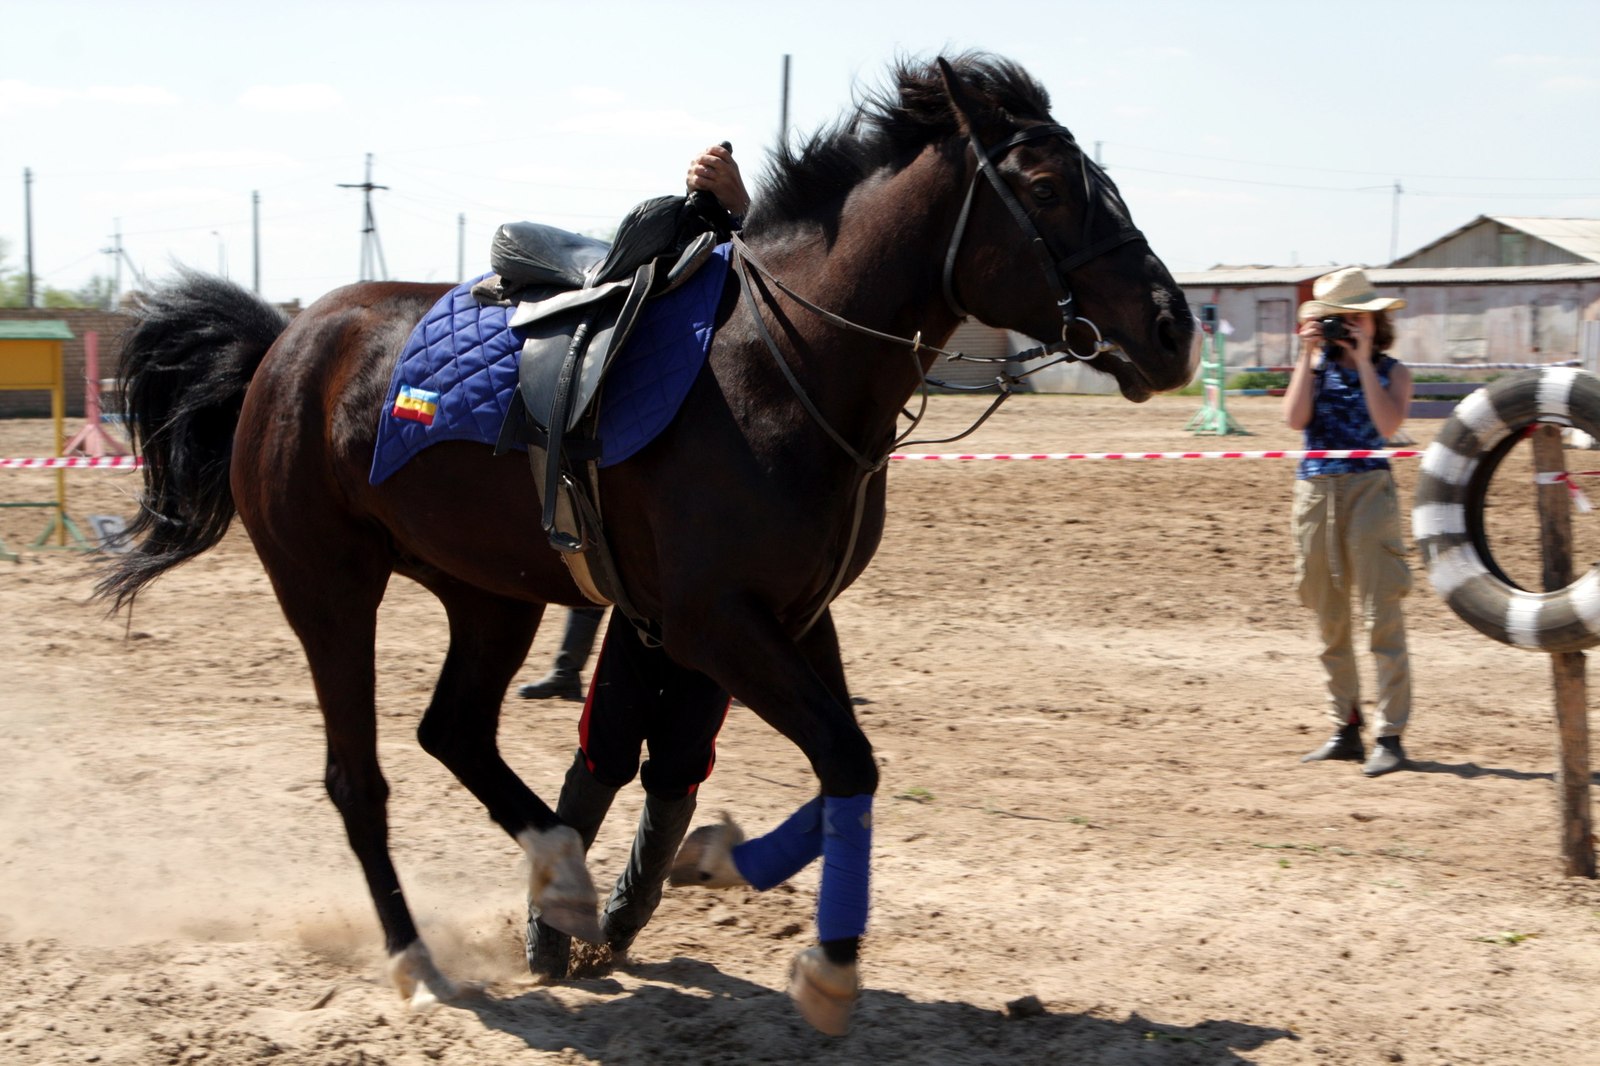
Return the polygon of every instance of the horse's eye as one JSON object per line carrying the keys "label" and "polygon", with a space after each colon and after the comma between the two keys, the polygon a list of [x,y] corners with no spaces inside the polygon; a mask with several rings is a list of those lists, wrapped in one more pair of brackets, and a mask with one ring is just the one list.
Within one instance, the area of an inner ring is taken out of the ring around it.
{"label": "horse's eye", "polygon": [[1030,188],[1031,195],[1038,203],[1051,203],[1057,198],[1057,191],[1052,183],[1041,180],[1033,183]]}

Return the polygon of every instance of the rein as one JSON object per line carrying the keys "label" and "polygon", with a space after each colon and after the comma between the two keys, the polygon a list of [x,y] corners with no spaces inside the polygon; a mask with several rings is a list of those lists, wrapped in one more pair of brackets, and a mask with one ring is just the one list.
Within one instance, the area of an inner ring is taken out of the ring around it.
{"label": "rein", "polygon": [[[993,164],[1020,144],[1047,137],[1061,137],[1076,149],[1071,133],[1057,124],[1043,124],[1021,130],[990,150],[971,131],[971,120],[965,122],[977,164],[946,253],[942,278],[943,298],[960,319],[969,315],[955,298],[953,273],[981,174],[988,179],[1027,241],[1051,289],[1062,320],[1061,340],[1000,358],[973,357],[922,343],[920,330],[909,339],[855,323],[806,299],[764,266],[738,234],[732,234],[733,261],[743,297],[750,306],[756,328],[782,374],[807,414],[855,464],[861,473],[855,490],[850,529],[838,567],[819,605],[796,637],[804,637],[822,616],[841,587],[858,538],[872,475],[883,469],[892,453],[903,444],[938,444],[955,442],[975,432],[1013,392],[1017,383],[1030,374],[1068,359],[1087,361],[1105,354],[1128,358],[1115,343],[1106,341],[1095,323],[1073,312],[1074,298],[1064,274],[1124,244],[1143,239],[1142,232],[1129,226],[1064,258],[1057,256]],[[859,450],[825,418],[800,383],[765,322],[751,270],[816,316],[842,329],[908,348],[921,396],[917,412],[901,411],[911,422],[875,459]],[[926,414],[930,384],[962,391],[998,390],[995,400],[965,431],[947,438],[906,441]],[[951,359],[1000,363],[1023,362],[1059,353],[1061,358],[1019,375],[1003,370],[992,384],[975,387],[949,386],[927,377],[920,356],[925,351]],[[1084,235],[1087,240],[1095,204],[1087,159],[1078,148],[1086,197]],[[1094,333],[1094,343],[1087,354],[1073,350],[1067,334],[1080,321]]]}

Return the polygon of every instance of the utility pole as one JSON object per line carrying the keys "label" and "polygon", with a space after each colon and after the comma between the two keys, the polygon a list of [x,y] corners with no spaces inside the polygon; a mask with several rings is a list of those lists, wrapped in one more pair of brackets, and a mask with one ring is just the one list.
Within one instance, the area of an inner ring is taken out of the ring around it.
{"label": "utility pole", "polygon": [[790,62],[792,57],[788,54],[784,54],[782,62],[782,73],[780,119],[778,145],[782,148],[787,146],[789,137],[789,102],[790,80]]}
{"label": "utility pole", "polygon": [[464,282],[465,278],[464,267],[464,252],[466,217],[464,213],[458,213],[458,283]]}
{"label": "utility pole", "polygon": [[[386,190],[388,186],[374,185],[371,180],[373,155],[366,153],[366,180],[359,184],[337,184],[342,188],[362,189],[364,193],[364,217],[360,274],[359,281],[387,280],[387,272],[372,210],[371,195],[374,190]],[[380,278],[371,270],[375,265]]]}
{"label": "utility pole", "polygon": [[150,287],[149,282],[127,254],[122,243],[119,219],[114,220],[115,229],[112,246],[102,249],[102,253],[110,255],[113,259],[114,273],[114,284],[111,305],[107,310],[115,310],[119,304],[122,288],[122,266],[126,263],[135,283],[147,292]]}
{"label": "utility pole", "polygon": [[26,306],[31,309],[35,306],[35,284],[31,202],[31,193],[32,177],[31,168],[24,168],[25,217],[25,240]]}
{"label": "utility pole", "polygon": [[259,191],[252,191],[252,254],[253,276],[253,291],[258,297],[261,292],[260,265],[260,225],[259,214],[260,196]]}
{"label": "utility pole", "polygon": [[1099,140],[1095,140],[1094,161],[1097,166],[1102,166],[1102,162],[1101,151],[1103,142]]}
{"label": "utility pole", "polygon": [[122,288],[122,271],[123,253],[122,249],[119,218],[114,220],[113,246],[101,250],[113,258],[113,281],[112,302],[109,310],[115,310],[119,304]]}
{"label": "utility pole", "polygon": [[1403,190],[1400,180],[1396,178],[1393,187],[1391,233],[1391,242],[1389,264],[1393,264],[1398,254],[1398,225],[1400,200]]}

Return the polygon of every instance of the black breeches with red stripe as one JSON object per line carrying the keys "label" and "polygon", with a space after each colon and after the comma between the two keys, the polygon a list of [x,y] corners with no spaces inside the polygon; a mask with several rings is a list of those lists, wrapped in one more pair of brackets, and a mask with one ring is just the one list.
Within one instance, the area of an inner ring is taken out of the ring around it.
{"label": "black breeches with red stripe", "polygon": [[618,788],[638,774],[647,793],[667,800],[691,794],[710,774],[715,760],[715,742],[730,704],[730,695],[707,676],[678,664],[659,647],[647,647],[625,615],[612,611],[580,722],[580,747],[590,770],[601,783]]}

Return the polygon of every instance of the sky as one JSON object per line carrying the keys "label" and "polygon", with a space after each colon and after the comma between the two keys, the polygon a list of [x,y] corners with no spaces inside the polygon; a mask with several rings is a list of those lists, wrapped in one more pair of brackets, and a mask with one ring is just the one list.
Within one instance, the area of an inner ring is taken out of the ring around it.
{"label": "sky", "polygon": [[[10,249],[0,268],[23,268],[30,200],[34,270],[42,285],[74,291],[98,277],[162,280],[179,264],[225,274],[274,301],[309,301],[371,269],[395,280],[452,281],[484,272],[494,228],[521,219],[604,235],[640,199],[680,190],[690,156],[709,143],[731,141],[753,192],[781,135],[799,139],[847,114],[861,90],[881,87],[893,61],[978,48],[1019,62],[1050,90],[1056,116],[1110,171],[1155,251],[1175,273],[1225,264],[1383,264],[1485,214],[1600,218],[1600,51],[1594,50],[1594,0],[1342,0],[1338,3],[1132,0],[806,0],[800,3],[414,0],[226,3],[167,0],[0,0],[0,238]],[[370,153],[375,245],[365,233],[365,193]],[[789,57],[787,133],[782,128],[785,56]]]}

